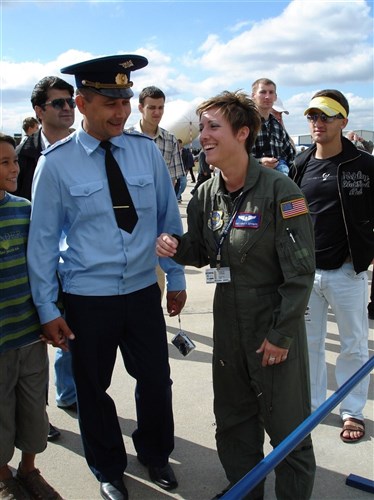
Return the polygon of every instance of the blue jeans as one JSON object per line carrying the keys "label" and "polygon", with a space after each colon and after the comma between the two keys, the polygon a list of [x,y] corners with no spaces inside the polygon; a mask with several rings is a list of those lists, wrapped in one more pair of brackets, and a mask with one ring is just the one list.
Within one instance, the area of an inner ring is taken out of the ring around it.
{"label": "blue jeans", "polygon": [[54,366],[55,372],[56,400],[56,404],[63,407],[68,406],[76,402],[76,391],[73,376],[71,355],[70,350],[66,352],[59,348],[56,349]]}
{"label": "blue jeans", "polygon": [[[325,357],[325,344],[327,325],[328,306],[330,305],[335,317],[339,331],[340,351],[337,357],[335,371],[336,380],[339,387],[351,377],[368,359],[368,318],[367,313],[368,291],[368,277],[366,271],[356,274],[350,261],[337,269],[331,270],[316,269],[313,289],[310,298],[306,315],[306,324],[309,355],[312,407],[313,411],[325,401],[327,390],[327,373]],[[342,418],[352,417],[363,420],[363,409],[366,403],[368,391],[369,377],[367,376],[356,386],[342,402],[340,408],[340,414]]]}
{"label": "blue jeans", "polygon": [[180,183],[178,192],[177,193],[177,197],[178,201],[180,201],[183,193],[186,188],[187,184],[187,177],[185,176],[183,176],[179,178]]}

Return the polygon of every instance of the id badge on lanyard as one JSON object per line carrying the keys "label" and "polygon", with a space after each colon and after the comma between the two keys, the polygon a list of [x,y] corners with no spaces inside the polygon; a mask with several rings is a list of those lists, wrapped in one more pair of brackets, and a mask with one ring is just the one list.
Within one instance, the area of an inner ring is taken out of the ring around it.
{"label": "id badge on lanyard", "polygon": [[223,243],[229,232],[233,224],[234,220],[238,213],[240,205],[242,201],[243,197],[243,190],[236,200],[233,212],[228,222],[224,228],[221,236],[218,243],[217,247],[217,251],[216,260],[217,264],[216,268],[210,268],[205,271],[206,279],[206,284],[217,283],[231,283],[231,272],[229,267],[221,267],[221,251]]}
{"label": "id badge on lanyard", "polygon": [[218,267],[216,268],[211,268],[206,270],[205,272],[206,278],[206,282],[207,284],[218,283],[227,283],[231,282],[231,277],[230,268],[228,267]]}

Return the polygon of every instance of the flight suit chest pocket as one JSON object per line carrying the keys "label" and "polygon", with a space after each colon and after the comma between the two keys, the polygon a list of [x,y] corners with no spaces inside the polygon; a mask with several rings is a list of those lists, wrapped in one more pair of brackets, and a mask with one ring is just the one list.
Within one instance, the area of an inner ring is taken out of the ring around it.
{"label": "flight suit chest pocket", "polygon": [[69,187],[70,194],[76,206],[82,215],[89,217],[102,214],[106,212],[110,205],[109,201],[105,202],[104,189],[104,181],[96,181],[94,182],[71,186]]}

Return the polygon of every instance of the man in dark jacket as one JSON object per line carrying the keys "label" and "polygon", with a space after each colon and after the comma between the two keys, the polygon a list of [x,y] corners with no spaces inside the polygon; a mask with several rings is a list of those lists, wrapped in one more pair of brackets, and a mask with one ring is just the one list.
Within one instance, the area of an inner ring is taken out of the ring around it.
{"label": "man in dark jacket", "polygon": [[70,129],[74,122],[75,116],[74,110],[75,106],[75,102],[73,98],[74,92],[74,87],[65,81],[55,76],[46,76],[36,84],[31,95],[31,103],[41,127],[38,131],[30,136],[18,146],[16,150],[19,159],[20,171],[17,190],[15,194],[31,201],[31,189],[34,172],[39,158],[42,151],[59,140],[63,139],[69,135]]}
{"label": "man in dark jacket", "polygon": [[[325,402],[327,385],[325,354],[325,343],[328,308],[330,304],[336,318],[341,346],[340,353],[337,358],[335,373],[339,387],[358,370],[368,359],[368,318],[367,314],[368,292],[368,281],[367,270],[374,256],[374,157],[356,147],[341,134],[348,122],[349,105],[343,94],[337,90],[322,90],[315,94],[304,114],[307,116],[314,145],[297,157],[290,175],[303,191],[307,199],[314,226],[316,247],[316,274],[306,316],[311,379],[312,410]],[[344,442],[359,441],[365,434],[363,410],[366,403],[369,380],[366,376],[341,403],[340,410],[343,426],[340,436]]]}
{"label": "man in dark jacket", "polygon": [[[60,78],[53,76],[43,77],[35,86],[31,96],[31,103],[38,120],[41,124],[40,129],[29,137],[16,148],[20,167],[17,190],[15,194],[31,201],[32,193],[32,183],[35,169],[42,152],[56,142],[67,137],[74,122],[75,114],[74,87]],[[56,404],[61,408],[76,411],[76,393],[71,364],[71,353],[57,348],[55,362]],[[60,433],[51,423],[47,440],[52,441],[58,438]]]}
{"label": "man in dark jacket", "polygon": [[198,156],[199,166],[197,182],[193,189],[191,191],[191,195],[192,193],[193,195],[200,185],[211,178],[212,172],[209,165],[206,161],[206,158],[205,153],[202,148]]}
{"label": "man in dark jacket", "polygon": [[189,172],[191,176],[192,183],[195,183],[196,181],[193,170],[194,164],[194,158],[192,153],[190,149],[186,147],[183,147],[183,143],[181,139],[178,139],[178,141],[181,153],[183,164],[185,169],[186,177]]}

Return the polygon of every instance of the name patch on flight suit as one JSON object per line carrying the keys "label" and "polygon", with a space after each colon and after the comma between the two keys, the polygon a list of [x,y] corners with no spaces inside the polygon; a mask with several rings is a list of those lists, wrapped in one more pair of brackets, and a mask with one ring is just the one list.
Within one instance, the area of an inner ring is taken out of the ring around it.
{"label": "name patch on flight suit", "polygon": [[223,226],[223,212],[222,210],[218,210],[216,211],[212,211],[210,218],[208,220],[208,227],[213,231],[215,231],[219,229]]}
{"label": "name patch on flight suit", "polygon": [[236,228],[252,228],[257,229],[260,225],[261,218],[260,214],[254,213],[253,213],[242,212],[237,214],[233,223],[233,227]]}
{"label": "name patch on flight suit", "polygon": [[286,219],[308,213],[308,208],[306,202],[304,198],[299,198],[293,200],[281,203],[280,207],[283,219]]}

